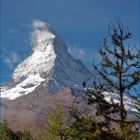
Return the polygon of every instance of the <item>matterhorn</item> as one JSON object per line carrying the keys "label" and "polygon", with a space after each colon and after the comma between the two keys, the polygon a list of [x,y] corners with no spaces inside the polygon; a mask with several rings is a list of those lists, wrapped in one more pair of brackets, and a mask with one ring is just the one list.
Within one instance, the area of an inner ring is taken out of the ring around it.
{"label": "matterhorn", "polygon": [[69,54],[68,49],[66,45],[63,41],[55,32],[52,28],[51,28],[45,23],[39,20],[34,20],[33,22],[33,26],[34,30],[32,34],[32,54],[16,67],[13,74],[13,79],[15,83],[15,86],[4,93],[3,92],[2,97],[12,99],[28,94],[34,91],[34,90],[38,91],[37,90],[51,94],[55,94],[62,89],[66,87],[72,87],[81,86],[83,81],[87,79],[92,77],[92,73],[84,66],[80,60],[75,59]]}
{"label": "matterhorn", "polygon": [[[46,23],[42,21],[38,20],[34,20],[32,24],[33,30],[31,35],[32,51],[31,55],[29,56],[22,62],[16,67],[13,73],[13,78],[10,83],[1,87],[1,103],[2,115],[1,119],[7,120],[10,125],[10,127],[16,130],[21,130],[25,128],[29,128],[31,132],[36,132],[40,127],[43,123],[46,118],[47,113],[50,109],[56,105],[60,105],[66,108],[76,103],[81,104],[81,108],[86,104],[87,98],[85,92],[84,94],[85,88],[81,86],[84,81],[90,81],[87,79],[94,79],[93,73],[86,68],[81,61],[73,58],[68,51],[68,48],[61,37]],[[124,96],[124,100],[126,108],[131,111],[135,111],[135,105],[134,100],[127,96]],[[106,92],[105,95],[107,100],[110,101],[112,97],[117,103],[119,99],[116,94]]]}

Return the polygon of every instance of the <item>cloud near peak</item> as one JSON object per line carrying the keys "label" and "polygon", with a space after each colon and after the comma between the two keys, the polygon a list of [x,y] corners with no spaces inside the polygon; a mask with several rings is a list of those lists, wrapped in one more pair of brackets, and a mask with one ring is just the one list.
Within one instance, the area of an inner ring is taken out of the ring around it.
{"label": "cloud near peak", "polygon": [[34,19],[32,22],[32,26],[33,30],[31,34],[31,43],[33,46],[33,50],[36,45],[36,43],[44,41],[47,39],[54,38],[54,34],[53,34],[52,30],[47,23],[42,21],[38,19]]}
{"label": "cloud near peak", "polygon": [[75,59],[78,59],[83,60],[85,58],[86,54],[85,50],[83,48],[75,47],[70,47],[69,46],[68,51]]}
{"label": "cloud near peak", "polygon": [[42,28],[47,26],[47,23],[44,22],[38,19],[33,19],[32,22],[32,26],[35,30],[36,29]]}
{"label": "cloud near peak", "polygon": [[3,60],[4,62],[7,66],[8,67],[11,69],[13,69],[15,65],[21,61],[21,59],[17,53],[12,51],[13,52],[11,52],[7,55],[3,55]]}

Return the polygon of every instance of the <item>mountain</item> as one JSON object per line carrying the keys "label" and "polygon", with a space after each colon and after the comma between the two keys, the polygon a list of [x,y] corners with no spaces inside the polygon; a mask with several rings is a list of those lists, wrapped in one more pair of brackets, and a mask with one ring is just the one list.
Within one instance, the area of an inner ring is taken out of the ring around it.
{"label": "mountain", "polygon": [[[1,105],[2,111],[2,119],[6,119],[12,128],[16,130],[21,130],[25,128],[29,128],[32,132],[36,132],[43,123],[46,118],[46,114],[49,112],[50,108],[54,107],[56,104],[61,105],[66,108],[74,104],[74,103],[79,104],[82,108],[87,106],[87,99],[86,95],[84,91],[86,89],[82,87],[83,81],[93,78],[93,74],[84,66],[80,60],[76,60],[69,54],[67,46],[61,38],[50,26],[43,22],[39,20],[35,20],[33,23],[33,31],[31,35],[32,47],[32,54],[16,67],[13,73],[13,79],[11,83],[1,87],[1,96],[2,100]],[[126,94],[124,97],[124,101],[126,109],[132,114],[135,110],[135,100]],[[119,102],[119,97],[114,93],[104,92],[107,101],[111,101],[111,97],[115,102]],[[94,111],[94,107],[91,107],[93,111]]]}
{"label": "mountain", "polygon": [[10,89],[5,91],[2,95],[3,99],[4,98],[14,99],[20,96],[25,95],[36,90],[40,89],[48,92],[52,94],[54,94],[65,87],[70,87],[81,86],[83,81],[84,81],[88,78],[92,78],[92,73],[84,66],[80,60],[77,60],[72,57],[68,52],[67,46],[66,45],[60,37],[47,24],[41,21],[34,21],[33,24],[34,30],[32,34],[32,43],[33,45],[32,54],[16,67],[13,74],[13,79],[15,83],[14,87]]}

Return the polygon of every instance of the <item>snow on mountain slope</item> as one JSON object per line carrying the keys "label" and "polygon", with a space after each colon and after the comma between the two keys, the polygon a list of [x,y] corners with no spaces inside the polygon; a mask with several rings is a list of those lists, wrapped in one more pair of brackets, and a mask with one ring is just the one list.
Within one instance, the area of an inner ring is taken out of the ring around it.
{"label": "snow on mountain slope", "polygon": [[38,75],[33,75],[29,77],[22,82],[18,84],[14,87],[10,89],[1,90],[1,98],[8,99],[12,100],[17,98],[18,97],[23,96],[21,95],[26,95],[31,92],[43,81],[45,80]]}
{"label": "snow on mountain slope", "polygon": [[[33,31],[31,36],[33,48],[32,46],[32,54],[16,67],[13,74],[13,80],[15,81],[15,85],[12,89],[6,90],[4,90],[1,94],[3,95],[0,97],[6,97],[10,99],[12,99],[16,98],[17,94],[19,95],[23,95],[32,92],[36,89],[44,89],[54,93],[63,88],[64,87],[73,87],[77,85],[81,86],[83,81],[90,77],[92,77],[92,73],[84,66],[80,60],[75,60],[68,52],[67,46],[66,45],[60,37],[47,24],[39,20],[35,20],[34,22],[33,20]],[[37,76],[44,80],[42,82],[38,81],[38,83],[33,86],[25,87],[27,88],[20,86],[26,81],[27,86],[28,85],[32,85],[32,82],[38,80],[31,77],[35,77]],[[30,77],[33,80],[29,80]]]}
{"label": "snow on mountain slope", "polygon": [[29,76],[35,74],[39,74],[42,78],[47,79],[53,78],[67,85],[81,84],[84,80],[92,75],[87,69],[81,62],[82,61],[73,59],[71,55],[69,54],[66,46],[60,37],[45,23],[40,21],[35,21],[37,22],[33,23],[34,30],[32,34],[33,51],[32,55],[31,55],[20,64],[17,66],[13,74],[13,78],[17,83],[20,82],[25,79]]}
{"label": "snow on mountain slope", "polygon": [[[136,112],[137,111],[136,106],[136,101],[130,97],[130,96],[126,94],[126,96],[125,94],[123,98],[125,107],[127,110],[128,111],[132,111]],[[104,92],[105,97],[106,101],[111,102],[111,100],[112,98],[115,103],[120,103],[120,99],[118,94],[114,93]]]}

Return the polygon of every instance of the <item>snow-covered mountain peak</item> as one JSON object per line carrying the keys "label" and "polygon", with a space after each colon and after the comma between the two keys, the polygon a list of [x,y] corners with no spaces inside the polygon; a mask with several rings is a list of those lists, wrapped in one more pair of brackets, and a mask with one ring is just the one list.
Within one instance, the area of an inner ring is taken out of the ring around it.
{"label": "snow-covered mountain peak", "polygon": [[48,51],[48,50],[50,46],[53,50],[54,48],[54,53],[58,55],[60,51],[63,51],[64,54],[64,51],[67,51],[67,48],[65,44],[59,35],[46,23],[42,21],[38,20],[33,20],[32,26],[33,28],[33,32],[31,34],[31,38],[32,48],[33,52],[44,51],[42,52]]}
{"label": "snow-covered mountain peak", "polygon": [[43,50],[47,49],[47,45],[53,45],[54,37],[55,39],[56,35],[55,33],[48,24],[42,21],[38,20],[33,20],[32,27],[33,27],[33,31],[31,35],[31,42],[33,46],[32,49],[33,47],[33,51],[45,51]]}
{"label": "snow-covered mountain peak", "polygon": [[55,91],[65,86],[72,86],[77,85],[81,86],[83,81],[88,78],[92,76],[91,72],[89,72],[87,68],[78,60],[75,60],[68,52],[67,46],[66,45],[56,32],[48,25],[46,23],[39,20],[34,20],[32,24],[33,28],[33,33],[32,31],[31,37],[33,48],[33,53],[21,63],[17,66],[13,74],[13,78],[15,82],[19,84],[25,80],[29,77],[33,75],[37,75],[44,79],[45,79],[44,85],[48,89],[53,87],[53,91],[55,88]]}

